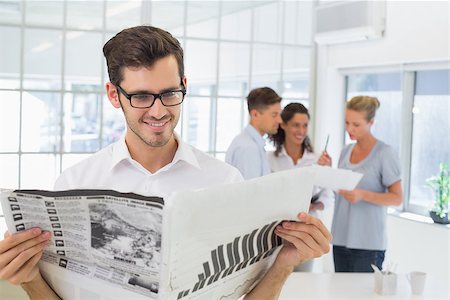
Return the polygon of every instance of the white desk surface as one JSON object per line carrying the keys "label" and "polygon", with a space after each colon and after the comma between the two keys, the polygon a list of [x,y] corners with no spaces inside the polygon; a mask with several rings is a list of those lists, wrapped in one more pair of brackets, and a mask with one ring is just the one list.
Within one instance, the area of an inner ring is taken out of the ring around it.
{"label": "white desk surface", "polygon": [[325,299],[342,300],[359,299],[366,300],[375,299],[379,300],[384,299],[397,300],[450,300],[450,288],[448,284],[442,283],[440,284],[433,278],[428,275],[423,295],[419,296],[411,294],[411,290],[405,274],[398,274],[396,295],[386,296],[379,295],[374,292],[374,273],[292,273],[288,279],[281,293],[279,300],[310,300]]}
{"label": "white desk surface", "polygon": [[[373,274],[363,273],[335,273],[331,274],[325,273],[293,273],[288,279],[281,293],[279,300],[324,300],[328,299],[337,300],[354,300],[358,299],[365,300],[441,300],[450,300],[450,296],[449,285],[442,284],[440,285],[435,282],[432,277],[427,278],[424,294],[420,296],[411,295],[409,284],[404,274],[399,274],[398,280],[397,293],[393,296],[382,296],[374,293],[373,288],[374,285]],[[24,291],[19,287],[13,286],[3,281],[0,281],[0,299],[17,300],[24,300],[28,299]]]}

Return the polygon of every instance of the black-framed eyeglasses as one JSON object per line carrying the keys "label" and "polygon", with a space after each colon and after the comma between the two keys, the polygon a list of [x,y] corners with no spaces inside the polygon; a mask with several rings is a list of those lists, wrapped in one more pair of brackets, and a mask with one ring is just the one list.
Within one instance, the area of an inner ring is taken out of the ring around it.
{"label": "black-framed eyeglasses", "polygon": [[172,106],[176,106],[182,103],[186,94],[186,90],[182,81],[181,83],[182,88],[178,90],[167,91],[162,93],[157,94],[149,93],[142,93],[128,94],[120,85],[116,85],[116,88],[130,101],[130,105],[135,108],[149,108],[153,106],[156,100],[156,99],[160,99],[161,103],[165,106],[169,107]]}

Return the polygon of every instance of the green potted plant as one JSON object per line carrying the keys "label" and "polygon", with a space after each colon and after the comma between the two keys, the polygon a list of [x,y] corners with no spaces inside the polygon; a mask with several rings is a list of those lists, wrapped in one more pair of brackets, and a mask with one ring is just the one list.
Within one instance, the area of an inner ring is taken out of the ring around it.
{"label": "green potted plant", "polygon": [[450,198],[450,179],[448,167],[448,164],[442,162],[439,166],[440,170],[438,175],[431,177],[426,180],[427,184],[434,190],[435,194],[435,202],[433,207],[430,211],[430,216],[434,222],[444,224],[449,224],[450,222],[448,214],[448,206]]}

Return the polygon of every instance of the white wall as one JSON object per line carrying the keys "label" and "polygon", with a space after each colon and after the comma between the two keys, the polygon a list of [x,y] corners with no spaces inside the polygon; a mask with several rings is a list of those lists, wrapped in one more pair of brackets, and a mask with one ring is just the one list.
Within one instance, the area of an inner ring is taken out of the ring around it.
{"label": "white wall", "polygon": [[328,133],[330,135],[329,151],[333,156],[337,160],[344,139],[343,120],[344,79],[339,72],[339,68],[366,66],[378,66],[416,62],[428,62],[444,60],[450,60],[449,1],[387,1],[386,8],[386,25],[385,36],[379,40],[357,42],[335,45],[319,46],[317,56],[317,78],[315,116],[312,120],[316,120],[314,136],[316,149],[321,149]]}
{"label": "white wall", "polygon": [[[399,65],[409,63],[430,62],[446,60],[450,60],[449,1],[387,1],[386,8],[386,27],[385,36],[379,40],[367,41],[325,46],[319,46],[317,54],[317,77],[315,114],[313,118],[315,125],[314,139],[316,149],[322,148],[328,134],[330,134],[330,141],[328,149],[336,165],[344,139],[344,77],[339,73],[339,68],[372,66]],[[450,259],[450,229],[440,226],[420,223],[390,216],[388,220],[389,244],[386,261],[394,261],[399,263],[399,271],[423,270],[431,272],[436,276],[440,274],[447,285],[449,281]],[[329,271],[331,266],[324,264],[324,270]],[[324,262],[332,262],[329,258]],[[329,220],[325,220],[328,225]]]}

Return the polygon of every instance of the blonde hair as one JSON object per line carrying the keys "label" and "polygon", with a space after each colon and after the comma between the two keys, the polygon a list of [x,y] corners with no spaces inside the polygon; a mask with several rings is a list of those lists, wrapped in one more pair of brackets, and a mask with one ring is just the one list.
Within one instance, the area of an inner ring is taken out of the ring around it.
{"label": "blonde hair", "polygon": [[366,96],[355,96],[348,101],[346,105],[346,109],[355,111],[360,112],[364,112],[365,114],[366,119],[368,122],[372,120],[375,116],[376,110],[380,107],[380,103],[378,99],[376,97]]}

